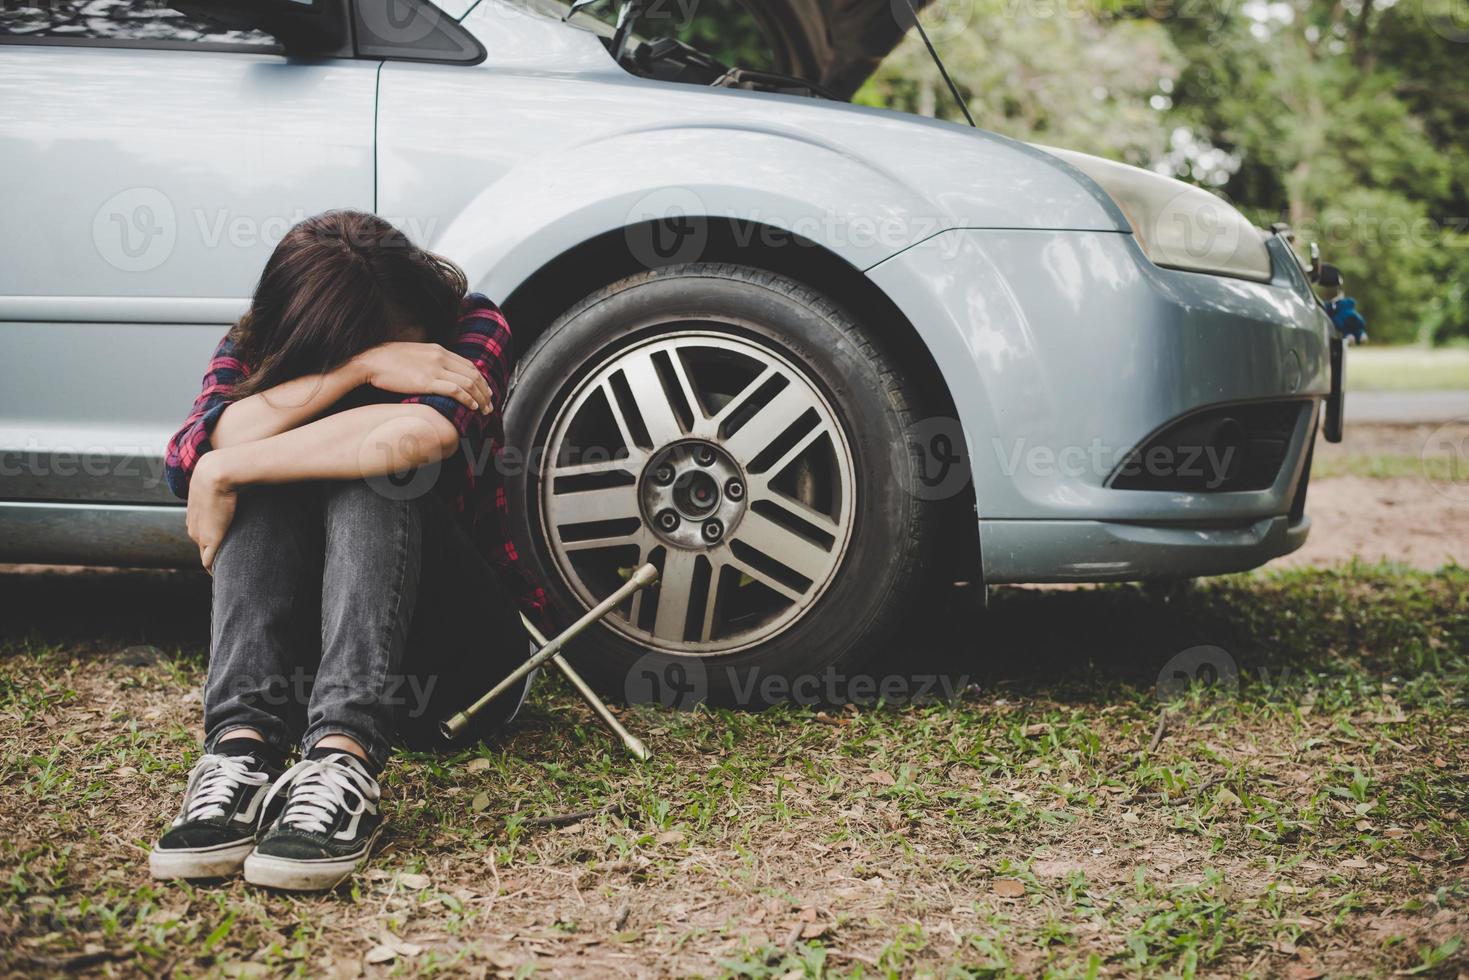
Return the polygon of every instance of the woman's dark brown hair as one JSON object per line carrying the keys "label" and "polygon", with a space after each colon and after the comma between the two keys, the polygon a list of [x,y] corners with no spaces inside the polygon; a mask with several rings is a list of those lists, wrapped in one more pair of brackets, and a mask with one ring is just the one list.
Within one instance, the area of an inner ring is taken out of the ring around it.
{"label": "woman's dark brown hair", "polygon": [[294,226],[275,248],[262,273],[250,309],[231,333],[251,374],[235,389],[234,398],[243,397],[305,375],[330,371],[372,346],[398,338],[406,326],[422,327],[426,341],[451,342],[467,285],[463,272],[452,263],[412,244],[402,232],[374,214],[338,209],[309,218]]}

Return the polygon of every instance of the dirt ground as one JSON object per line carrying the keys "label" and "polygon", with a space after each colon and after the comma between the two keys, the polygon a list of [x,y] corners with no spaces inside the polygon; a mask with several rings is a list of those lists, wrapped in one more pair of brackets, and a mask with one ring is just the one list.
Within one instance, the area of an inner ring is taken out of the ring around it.
{"label": "dirt ground", "polygon": [[1454,422],[1443,425],[1417,424],[1406,425],[1354,423],[1348,420],[1342,443],[1332,444],[1320,438],[1316,448],[1316,459],[1329,464],[1346,457],[1399,456],[1420,457],[1434,443],[1434,453],[1442,452],[1442,448],[1437,446],[1437,436],[1447,436],[1458,442],[1469,436],[1469,422]]}
{"label": "dirt ground", "polygon": [[1398,562],[1428,571],[1450,563],[1469,567],[1469,503],[1443,494],[1422,478],[1408,477],[1377,478],[1349,475],[1314,482],[1309,490],[1307,511],[1313,527],[1305,545],[1296,552],[1273,562],[1267,567],[1301,567],[1330,565],[1353,560]]}
{"label": "dirt ground", "polygon": [[[1393,561],[1429,571],[1450,563],[1469,567],[1469,482],[1469,472],[1445,471],[1443,450],[1446,440],[1457,446],[1469,446],[1469,424],[1446,427],[1422,425],[1359,425],[1348,427],[1344,441],[1336,446],[1320,440],[1316,448],[1316,471],[1335,475],[1313,479],[1308,491],[1307,508],[1313,527],[1306,544],[1297,552],[1271,563],[1270,568],[1332,565],[1357,558],[1367,561]],[[1354,473],[1375,469],[1398,475],[1367,476]]]}

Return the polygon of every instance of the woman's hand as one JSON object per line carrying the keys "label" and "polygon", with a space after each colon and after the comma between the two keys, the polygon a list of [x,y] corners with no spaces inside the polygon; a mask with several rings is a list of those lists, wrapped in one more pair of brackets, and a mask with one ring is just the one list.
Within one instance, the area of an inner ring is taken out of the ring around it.
{"label": "woman's hand", "polygon": [[488,384],[472,362],[434,343],[404,342],[387,342],[371,348],[354,358],[353,364],[361,371],[367,383],[380,390],[411,395],[433,394],[452,397],[470,409],[488,415],[493,411]]}
{"label": "woman's hand", "polygon": [[221,544],[234,517],[237,500],[236,489],[225,479],[219,461],[222,449],[203,454],[196,465],[190,482],[187,506],[187,528],[189,536],[198,545],[202,566],[212,575],[214,562]]}

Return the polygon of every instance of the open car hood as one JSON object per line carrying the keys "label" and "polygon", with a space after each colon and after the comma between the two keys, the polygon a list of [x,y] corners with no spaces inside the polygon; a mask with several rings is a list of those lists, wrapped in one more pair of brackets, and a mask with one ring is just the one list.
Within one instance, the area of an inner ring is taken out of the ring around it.
{"label": "open car hood", "polygon": [[[780,71],[820,84],[842,98],[849,98],[913,26],[905,0],[756,0],[746,5],[768,31]],[[913,7],[920,10],[930,0],[913,0]]]}

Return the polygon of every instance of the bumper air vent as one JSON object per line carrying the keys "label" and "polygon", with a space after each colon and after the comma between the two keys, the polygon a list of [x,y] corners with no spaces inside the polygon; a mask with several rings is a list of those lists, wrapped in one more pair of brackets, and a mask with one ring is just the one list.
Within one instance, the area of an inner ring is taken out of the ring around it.
{"label": "bumper air vent", "polygon": [[1290,400],[1219,406],[1195,412],[1173,421],[1129,453],[1108,478],[1106,485],[1114,489],[1219,493],[1269,489],[1277,479],[1302,416],[1310,407],[1310,401]]}

